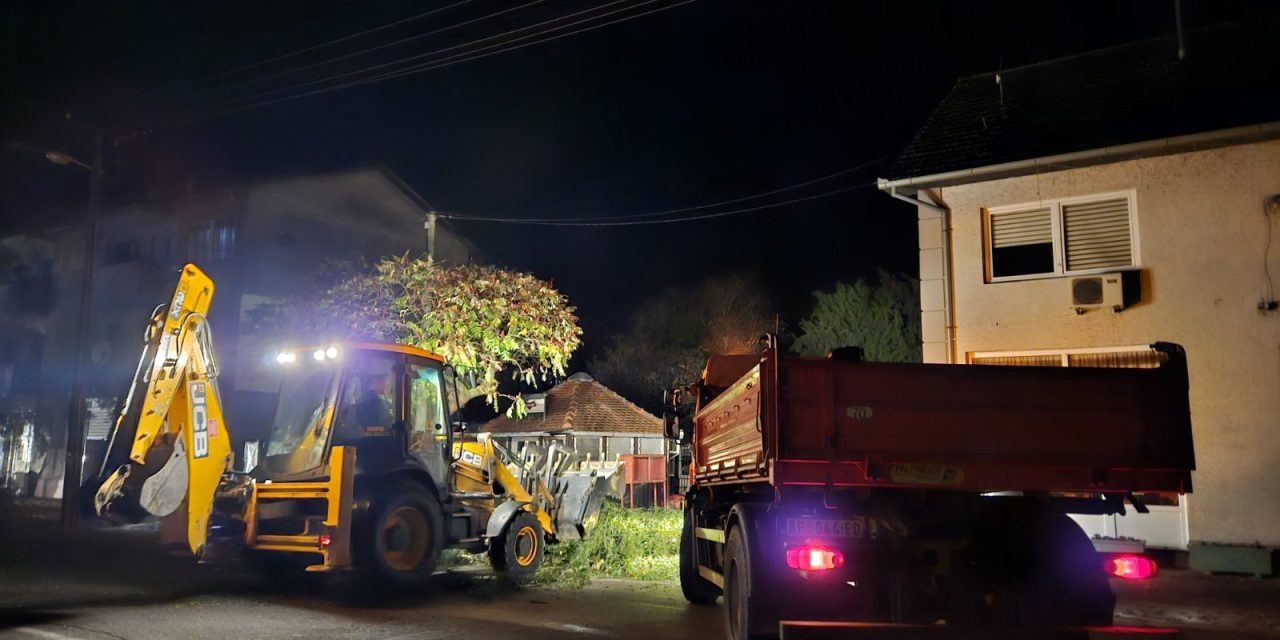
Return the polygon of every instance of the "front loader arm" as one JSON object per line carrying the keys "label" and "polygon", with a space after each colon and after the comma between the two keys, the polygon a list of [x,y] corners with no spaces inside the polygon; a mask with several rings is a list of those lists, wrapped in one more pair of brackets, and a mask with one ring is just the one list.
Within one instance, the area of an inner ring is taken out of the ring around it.
{"label": "front loader arm", "polygon": [[162,518],[162,541],[199,555],[206,540],[214,495],[222,476],[231,466],[230,436],[225,428],[207,313],[214,290],[214,282],[193,264],[185,266],[169,305],[157,309],[147,329],[145,349],[126,402],[116,423],[101,474],[101,484],[95,496],[95,509],[101,514],[110,511],[137,511],[137,507]]}

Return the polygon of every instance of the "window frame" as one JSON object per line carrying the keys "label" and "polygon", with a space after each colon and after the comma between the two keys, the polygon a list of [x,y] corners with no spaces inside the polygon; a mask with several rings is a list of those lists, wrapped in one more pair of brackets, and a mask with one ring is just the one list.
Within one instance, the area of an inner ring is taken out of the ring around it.
{"label": "window frame", "polygon": [[[1053,199],[1047,199],[993,207],[983,207],[982,212],[981,238],[983,254],[983,274],[985,283],[1013,282],[1100,274],[1139,269],[1141,264],[1135,189],[1109,192]],[[1066,269],[1065,228],[1062,212],[1063,206],[1091,203],[1119,198],[1127,199],[1131,261],[1129,265],[1088,269],[1070,270]],[[1053,257],[1053,271],[1012,276],[994,276],[994,270],[991,216],[1049,207]]]}
{"label": "window frame", "polygon": [[[1048,356],[1059,356],[1060,364],[1054,366],[1069,367],[1069,358],[1073,355],[1088,355],[1148,352],[1153,351],[1151,345],[1147,344],[1104,347],[1059,348],[1047,349],[1030,349],[995,351],[971,351],[966,353],[965,364],[970,365],[984,365],[974,360],[982,358],[1002,358]],[[985,365],[989,366],[1006,366],[1004,365]]]}

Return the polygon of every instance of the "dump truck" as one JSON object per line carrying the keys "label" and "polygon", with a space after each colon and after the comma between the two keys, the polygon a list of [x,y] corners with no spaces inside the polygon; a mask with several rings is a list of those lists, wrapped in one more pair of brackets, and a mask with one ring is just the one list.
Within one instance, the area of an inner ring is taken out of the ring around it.
{"label": "dump truck", "polygon": [[680,544],[680,585],[688,602],[709,606],[723,596],[728,636],[736,640],[759,636],[884,637],[887,631],[912,637],[1049,637],[1050,628],[1114,632],[1112,578],[1144,579],[1157,569],[1144,555],[1100,555],[1068,514],[1145,512],[1140,494],[1190,492],[1194,466],[1185,354],[1177,344],[1152,344],[1159,367],[1126,369],[880,363],[864,361],[858,348],[839,349],[825,359],[784,354],[770,337],[759,354],[711,357],[700,381],[676,392],[694,396],[693,424],[681,424],[674,408],[665,417],[667,436],[691,441],[691,460]]}
{"label": "dump truck", "polygon": [[215,283],[195,265],[184,265],[172,299],[152,312],[134,380],[118,415],[98,478],[87,486],[97,515],[117,519],[159,518],[160,542],[171,550],[206,561],[230,557],[273,559],[303,559],[309,572],[334,572],[357,568],[395,584],[420,583],[429,577],[445,547],[487,554],[493,568],[515,579],[528,578],[540,565],[546,544],[588,535],[601,505],[601,485],[590,473],[564,474],[573,452],[553,449],[508,451],[483,434],[471,437],[451,415],[459,407],[456,383],[441,355],[401,344],[335,343],[282,350],[273,359],[282,376],[278,404],[260,463],[252,470],[235,468],[230,428],[225,419],[208,314]]}

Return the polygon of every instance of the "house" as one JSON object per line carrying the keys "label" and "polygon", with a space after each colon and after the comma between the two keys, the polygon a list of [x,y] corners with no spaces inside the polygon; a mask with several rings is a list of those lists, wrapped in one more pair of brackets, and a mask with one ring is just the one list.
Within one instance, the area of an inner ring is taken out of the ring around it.
{"label": "house", "polygon": [[522,419],[500,416],[484,424],[478,431],[492,434],[496,442],[517,451],[525,442],[547,447],[554,443],[573,449],[582,460],[581,464],[597,468],[601,462],[607,467],[622,461],[624,469],[613,489],[614,498],[624,498],[623,491],[635,492],[633,485],[646,485],[641,492],[643,500],[637,501],[633,495],[630,504],[649,503],[648,498],[657,490],[659,495],[665,497],[667,445],[661,420],[595,380],[587,373],[577,373],[548,391],[543,398],[533,398],[528,415]]}
{"label": "house", "polygon": [[[220,384],[237,441],[266,437],[278,381],[262,367],[266,347],[241,327],[253,307],[320,284],[319,268],[327,263],[368,259],[426,250],[429,205],[388,169],[377,167],[258,181],[162,202],[147,202],[109,207],[101,213],[89,344],[87,467],[92,468],[105,448],[111,424],[110,414],[132,378],[149,312],[171,294],[179,267],[186,262],[194,262],[213,277],[218,286],[210,316],[221,367]],[[21,354],[0,348],[0,380],[11,380],[13,367],[30,367],[33,356],[39,361],[37,382],[29,370],[17,387],[11,381],[0,387],[0,410],[6,405],[6,394],[38,394],[33,410],[40,429],[50,435],[51,447],[64,447],[84,259],[84,228],[67,226],[13,239],[24,249],[8,251],[28,258],[27,280],[43,278],[45,297],[39,301],[38,317],[9,318],[8,309],[0,310],[0,321],[30,329]],[[482,260],[477,248],[442,221],[435,224],[434,257],[447,264]],[[45,469],[45,475],[61,478],[61,469]]]}
{"label": "house", "polygon": [[878,185],[884,193],[914,205],[918,213],[923,354],[926,362],[1074,366],[1151,366],[1153,357],[1143,345],[1164,340],[1187,348],[1197,466],[1192,495],[1157,503],[1147,515],[1079,517],[1090,533],[1146,539],[1149,546],[1188,550],[1193,568],[1266,573],[1271,552],[1280,544],[1280,364],[1280,313],[1273,281],[1280,273],[1280,160],[1280,92],[1271,80],[1280,76],[1280,57],[1257,54],[1276,32],[1275,24],[1202,29],[1187,34],[1186,55],[1180,59],[1172,36],[959,79]]}

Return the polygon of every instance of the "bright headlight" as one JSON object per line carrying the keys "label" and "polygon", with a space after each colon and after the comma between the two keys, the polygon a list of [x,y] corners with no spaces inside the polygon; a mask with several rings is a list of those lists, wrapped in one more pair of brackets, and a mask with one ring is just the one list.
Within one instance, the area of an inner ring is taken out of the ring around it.
{"label": "bright headlight", "polygon": [[338,350],[336,346],[331,346],[326,349],[325,354],[328,358],[332,359],[336,359],[338,355]]}
{"label": "bright headlight", "polygon": [[276,355],[276,363],[285,364],[290,364],[296,362],[297,357],[295,353],[289,352],[281,352]]}

